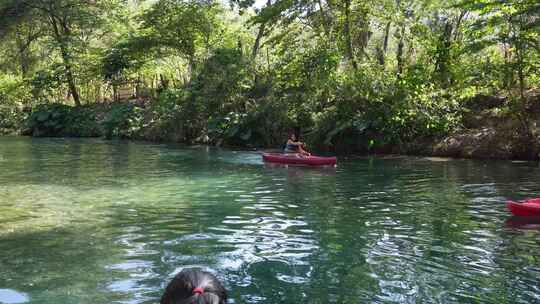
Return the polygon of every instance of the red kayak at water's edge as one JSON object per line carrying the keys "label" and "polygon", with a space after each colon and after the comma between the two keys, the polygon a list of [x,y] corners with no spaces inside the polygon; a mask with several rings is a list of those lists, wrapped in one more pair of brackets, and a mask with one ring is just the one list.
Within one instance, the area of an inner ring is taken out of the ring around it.
{"label": "red kayak at water's edge", "polygon": [[262,156],[264,161],[267,162],[283,164],[305,165],[316,166],[335,166],[337,162],[337,157],[330,157],[308,156],[301,156],[297,154],[291,154],[269,153],[263,153]]}
{"label": "red kayak at water's edge", "polygon": [[516,216],[540,216],[540,197],[535,199],[529,199],[518,202],[508,201],[507,206],[511,213]]}

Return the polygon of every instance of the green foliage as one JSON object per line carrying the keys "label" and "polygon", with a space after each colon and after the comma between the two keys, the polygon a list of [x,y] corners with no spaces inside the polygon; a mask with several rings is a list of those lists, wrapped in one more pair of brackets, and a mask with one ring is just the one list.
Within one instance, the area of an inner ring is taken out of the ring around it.
{"label": "green foliage", "polygon": [[247,73],[247,65],[240,50],[236,49],[221,48],[216,50],[213,55],[204,62],[201,70],[191,84],[189,88],[192,98],[196,100],[195,102],[202,104],[208,116],[212,116],[221,115],[230,111],[245,109],[243,102],[245,92],[250,86]]}
{"label": "green foliage", "polygon": [[24,104],[28,104],[32,100],[32,96],[30,91],[24,80],[19,77],[14,76],[9,74],[0,74],[0,105],[7,107],[8,106],[12,106],[19,107]]}
{"label": "green foliage", "polygon": [[141,68],[144,64],[150,58],[158,44],[151,36],[132,36],[130,35],[119,39],[110,49],[106,50],[101,63],[101,72],[105,79],[106,80],[110,81],[122,76],[124,72],[135,71]]}
{"label": "green foliage", "polygon": [[537,16],[540,12],[540,6],[537,1],[527,0],[517,1],[463,1],[459,6],[470,10],[479,15],[466,31],[468,40],[464,51],[475,53],[494,46],[505,49],[505,60],[499,63],[504,66],[505,80],[504,86],[507,88],[515,86],[519,80],[520,86],[524,86],[527,79],[534,75],[538,64],[538,55],[540,51],[540,23]]}
{"label": "green foliage", "polygon": [[31,129],[34,136],[52,137],[63,136],[92,137],[100,136],[101,133],[100,128],[96,121],[96,113],[94,109],[89,107],[75,108],[58,103],[56,104],[44,104],[37,107],[33,110],[27,121],[27,127]]}
{"label": "green foliage", "polygon": [[0,135],[6,133],[14,133],[20,129],[26,115],[23,111],[24,106],[30,103],[32,99],[31,93],[24,81],[18,77],[8,74],[4,75],[0,74]]}
{"label": "green foliage", "polygon": [[[355,0],[315,1],[301,0],[267,1],[261,9],[249,10],[255,2],[251,0],[233,0],[229,4],[240,9],[240,14],[216,0],[166,0],[127,2],[117,0],[95,1],[70,0],[22,1],[7,0],[0,4],[0,62],[0,103],[4,128],[12,128],[20,122],[23,105],[36,107],[28,121],[37,136],[97,136],[256,146],[281,146],[289,130],[298,129],[312,149],[370,151],[376,149],[400,148],[422,140],[435,139],[463,129],[462,114],[475,107],[464,103],[478,95],[507,95],[506,111],[520,121],[523,129],[531,135],[528,110],[533,106],[525,95],[540,86],[538,1],[527,0],[511,1],[427,1],[413,0],[368,2]],[[78,105],[77,109],[58,105],[35,106],[50,101]],[[115,102],[132,91],[137,91],[137,100]]]}
{"label": "green foliage", "polygon": [[62,136],[69,119],[69,115],[72,109],[70,106],[57,103],[55,104],[46,104],[38,106],[34,109],[28,119],[27,127],[33,130],[33,136],[43,136],[47,137]]}
{"label": "green foliage", "polygon": [[144,110],[140,107],[136,105],[128,103],[122,103],[107,105],[95,105],[76,107],[55,103],[53,104],[42,104],[34,108],[27,120],[26,124],[34,136],[56,137],[60,136],[95,137],[105,136],[107,138],[137,138],[143,126]]}
{"label": "green foliage", "polygon": [[102,132],[102,128],[96,119],[101,115],[99,108],[94,106],[82,106],[84,107],[71,108],[69,114],[66,118],[64,127],[61,133],[59,133],[63,136],[84,137],[97,137],[101,136]]}
{"label": "green foliage", "polygon": [[216,1],[193,1],[171,0],[159,0],[148,10],[142,15],[143,28],[147,29],[152,40],[158,42],[157,46],[173,48],[189,58],[193,58],[201,47],[212,42],[212,35],[218,32],[220,26],[217,15],[221,12],[221,7]]}
{"label": "green foliage", "polygon": [[409,91],[407,95],[393,103],[386,109],[388,116],[382,122],[382,133],[388,135],[392,141],[409,142],[419,137],[438,136],[444,135],[459,126],[460,118],[458,110],[458,102],[452,97],[451,93],[443,89],[423,84],[414,91]]}
{"label": "green foliage", "polygon": [[87,1],[83,0],[48,0],[36,2],[32,1],[18,1],[6,0],[0,10],[0,19],[8,17],[10,27],[17,30],[37,24],[40,29],[37,35],[33,35],[34,39],[22,39],[17,35],[17,46],[19,53],[26,55],[20,57],[23,76],[28,72],[27,61],[30,57],[29,53],[31,44],[42,35],[44,43],[53,63],[61,62],[63,69],[63,80],[74,102],[77,106],[81,105],[80,93],[77,83],[80,74],[88,73],[89,66],[92,60],[84,61],[97,52],[93,46],[94,38],[101,36],[110,15],[123,2],[119,0]]}
{"label": "green foliage", "polygon": [[231,112],[223,116],[210,119],[208,126],[208,131],[210,138],[213,142],[222,142],[233,145],[249,145],[261,147],[276,146],[281,147],[289,131],[295,127],[295,122],[289,118],[286,105],[278,103],[263,103],[250,106],[245,113]]}
{"label": "green foliage", "polygon": [[109,139],[114,138],[138,138],[136,136],[143,126],[144,112],[142,108],[132,104],[127,103],[125,104],[113,104],[103,122],[103,126],[104,136]]}
{"label": "green foliage", "polygon": [[18,132],[23,124],[26,117],[26,113],[25,113],[19,108],[11,106],[4,106],[0,105],[0,135],[7,134],[13,134]]}
{"label": "green foliage", "polygon": [[62,88],[64,81],[64,76],[63,69],[61,65],[56,64],[42,70],[38,70],[30,80],[29,78],[29,83],[35,96],[41,99],[47,100],[48,99],[54,99],[58,91]]}
{"label": "green foliage", "polygon": [[225,117],[216,118],[209,120],[208,131],[209,135],[215,138],[223,139],[234,142],[235,141],[248,141],[252,135],[252,130],[248,127],[246,122],[248,115],[244,113],[239,113],[231,112],[224,116]]}

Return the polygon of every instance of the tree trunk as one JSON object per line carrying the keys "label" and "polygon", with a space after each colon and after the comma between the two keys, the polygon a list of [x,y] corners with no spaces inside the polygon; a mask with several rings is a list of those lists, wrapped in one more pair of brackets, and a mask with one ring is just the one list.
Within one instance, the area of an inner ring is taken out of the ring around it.
{"label": "tree trunk", "polygon": [[164,75],[160,73],[159,75],[160,81],[161,86],[163,90],[167,90],[169,86],[169,81]]}
{"label": "tree trunk", "polygon": [[403,68],[404,62],[403,57],[404,41],[404,37],[405,27],[403,24],[402,26],[399,37],[399,41],[398,43],[396,56],[397,62],[397,73],[398,79],[402,77],[401,76],[403,72]]}
{"label": "tree trunk", "polygon": [[519,85],[520,103],[520,108],[522,119],[523,130],[528,141],[534,146],[534,137],[529,124],[530,120],[528,111],[527,110],[528,106],[526,96],[525,98],[526,81],[526,77],[524,73],[524,64],[525,66],[524,58],[525,44],[524,46],[521,30],[523,27],[523,19],[519,17],[519,28],[514,30],[517,34],[518,38],[515,43],[516,63],[518,78]]}
{"label": "tree trunk", "polygon": [[258,33],[252,49],[252,58],[255,59],[259,50],[261,40],[264,35],[265,32],[266,22],[264,22],[260,24]]}
{"label": "tree trunk", "polygon": [[385,59],[388,47],[389,37],[390,30],[391,26],[391,21],[390,21],[386,24],[384,34],[382,47],[379,49],[378,60],[380,65],[384,66],[385,64]]}
{"label": "tree trunk", "polygon": [[190,82],[192,78],[194,72],[195,66],[195,62],[194,55],[190,55],[188,58],[188,69],[187,78],[184,80],[186,84]]}
{"label": "tree trunk", "polygon": [[510,89],[513,85],[514,81],[513,80],[513,71],[510,67],[511,59],[512,55],[508,43],[504,42],[503,44],[504,52],[504,59],[505,63],[504,68],[505,73],[504,74],[504,85],[506,89]]}
{"label": "tree trunk", "polygon": [[[55,36],[56,40],[59,45],[63,61],[67,79],[69,89],[70,93],[74,100],[75,104],[77,107],[81,106],[80,99],[75,82],[74,76],[73,76],[71,60],[69,55],[65,41],[65,37],[69,33],[65,33],[66,35],[62,35],[58,26],[58,22],[56,20],[54,16],[50,16],[51,23],[52,23]],[[64,26],[65,30],[68,27]]]}
{"label": "tree trunk", "polygon": [[385,29],[384,39],[383,44],[383,54],[386,54],[388,48],[389,36],[391,25],[391,21],[389,21],[386,26]]}
{"label": "tree trunk", "polygon": [[28,74],[30,69],[29,64],[30,59],[29,50],[30,45],[34,38],[30,37],[27,39],[24,34],[17,30],[15,33],[15,40],[17,48],[18,54],[18,58],[22,77],[25,78]]}
{"label": "tree trunk", "polygon": [[28,75],[29,69],[29,57],[26,49],[23,49],[19,48],[19,58],[21,73],[21,74],[24,79]]}
{"label": "tree trunk", "polygon": [[70,92],[70,93],[74,100],[76,107],[81,106],[79,94],[77,90],[77,89],[72,71],[72,67],[70,62],[69,59],[65,59],[67,58],[67,53],[65,53],[61,56],[63,57],[66,73],[66,75]]}
{"label": "tree trunk", "polygon": [[116,80],[113,80],[112,86],[113,90],[113,101],[115,102],[119,101],[118,85]]}
{"label": "tree trunk", "polygon": [[443,87],[447,87],[451,81],[449,73],[448,65],[450,58],[450,50],[452,42],[452,32],[453,28],[451,22],[447,20],[444,30],[439,39],[437,50],[436,64],[435,70],[439,76],[439,79]]}
{"label": "tree trunk", "polygon": [[330,29],[331,19],[328,15],[326,11],[324,10],[324,6],[322,2],[322,0],[318,0],[318,2],[320,13],[322,23],[321,21],[321,23],[326,36],[329,37],[330,33]]}
{"label": "tree trunk", "polygon": [[[254,44],[252,50],[252,58],[255,59],[258,53],[260,46],[261,41],[263,36],[264,36],[266,27],[266,21],[262,23],[261,23],[259,27],[258,33]],[[272,6],[271,5],[271,0],[267,0],[266,7]]]}
{"label": "tree trunk", "polygon": [[344,26],[345,44],[345,49],[347,58],[350,62],[355,70],[359,69],[358,68],[357,64],[354,57],[354,53],[353,49],[350,24],[350,8],[351,0],[345,0],[345,4],[344,8],[345,12],[345,22]]}
{"label": "tree trunk", "polygon": [[77,90],[74,78],[72,71],[71,63],[66,59],[65,60],[66,56],[65,54],[61,57],[63,57],[65,66],[66,74],[68,82],[69,89],[72,96],[77,107],[81,106],[80,98]]}
{"label": "tree trunk", "polygon": [[467,11],[463,10],[458,17],[456,23],[454,30],[454,35],[453,40],[457,42],[460,37],[460,29],[462,21],[464,20],[467,14]]}

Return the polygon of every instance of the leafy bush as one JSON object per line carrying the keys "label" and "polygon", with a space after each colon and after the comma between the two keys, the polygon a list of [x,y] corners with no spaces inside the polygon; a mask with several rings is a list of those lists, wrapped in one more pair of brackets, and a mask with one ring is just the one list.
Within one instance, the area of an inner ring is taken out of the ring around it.
{"label": "leafy bush", "polygon": [[34,94],[38,98],[44,100],[55,99],[60,98],[59,92],[63,86],[65,74],[64,68],[59,64],[54,64],[48,68],[37,71],[29,81],[31,87]]}
{"label": "leafy bush", "polygon": [[22,79],[9,74],[0,74],[0,134],[16,132],[21,127],[26,115],[22,110],[25,104],[29,103],[31,100],[31,95],[29,90]]}
{"label": "leafy bush", "polygon": [[0,105],[7,106],[21,106],[28,103],[32,100],[32,96],[30,91],[24,80],[19,77],[14,76],[9,74],[0,74]]}
{"label": "leafy bush", "polygon": [[261,101],[250,105],[245,112],[231,112],[226,115],[220,117],[210,118],[208,125],[208,132],[210,137],[213,142],[222,142],[232,145],[243,145],[264,147],[275,146],[281,146],[284,142],[288,132],[296,126],[293,119],[289,117],[287,105],[278,101],[266,102]]}
{"label": "leafy bush", "polygon": [[103,122],[103,127],[105,138],[137,138],[139,133],[143,127],[144,121],[144,109],[133,104],[127,103],[113,105]]}
{"label": "leafy bush", "polygon": [[13,107],[3,106],[0,105],[0,135],[5,134],[16,133],[22,126],[25,119],[26,115],[21,109],[17,107]]}
{"label": "leafy bush", "polygon": [[460,123],[460,114],[458,111],[458,103],[451,93],[445,90],[437,88],[428,84],[426,85],[420,85],[415,91],[409,91],[405,94],[395,96],[388,102],[383,105],[383,110],[377,114],[381,115],[377,124],[380,128],[380,131],[388,137],[389,143],[398,144],[411,141],[419,137],[431,137],[446,134],[457,127]]}
{"label": "leafy bush", "polygon": [[31,129],[34,136],[46,136],[50,137],[61,136],[63,135],[63,131],[67,124],[69,115],[73,107],[57,103],[55,104],[45,104],[37,106],[32,112],[28,119],[27,126]]}
{"label": "leafy bush", "polygon": [[205,111],[207,117],[214,115],[224,115],[228,112],[242,110],[244,109],[245,100],[244,96],[251,83],[247,74],[247,64],[241,51],[237,49],[225,48],[220,48],[215,51],[213,55],[204,62],[200,71],[197,76],[190,85],[189,89],[192,101],[202,106],[198,109]]}
{"label": "leafy bush", "polygon": [[94,107],[90,106],[84,106],[82,107],[77,107],[70,110],[69,114],[66,118],[66,123],[62,131],[62,136],[90,137],[98,137],[102,135],[102,129],[97,119],[99,115],[99,108]]}
{"label": "leafy bush", "polygon": [[52,104],[42,104],[35,107],[32,112],[26,120],[26,125],[34,136],[51,137],[67,136],[84,137],[96,137],[101,136],[102,132],[100,125],[97,119],[99,115],[100,108],[93,106],[73,107],[63,104],[56,103]]}

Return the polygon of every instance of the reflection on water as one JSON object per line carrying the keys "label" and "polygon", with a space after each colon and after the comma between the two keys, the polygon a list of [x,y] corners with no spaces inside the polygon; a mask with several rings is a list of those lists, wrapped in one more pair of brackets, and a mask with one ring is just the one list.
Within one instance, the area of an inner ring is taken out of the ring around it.
{"label": "reflection on water", "polygon": [[5,304],[11,304],[26,303],[30,300],[26,294],[18,292],[14,290],[8,289],[0,289],[0,303]]}
{"label": "reflection on water", "polygon": [[535,163],[484,162],[430,158],[363,158],[341,161],[337,168],[284,167],[262,164],[259,153],[222,150],[204,147],[189,147],[93,140],[0,138],[0,289],[0,303],[156,303],[169,279],[183,268],[197,266],[215,273],[229,288],[233,303],[400,303],[433,302],[531,303],[540,302],[540,263],[537,253],[540,248],[540,222],[529,219],[511,218],[505,208],[505,199],[540,196],[540,170]]}
{"label": "reflection on water", "polygon": [[513,216],[508,218],[506,222],[506,226],[509,228],[521,229],[536,230],[540,232],[540,217],[523,217]]}

